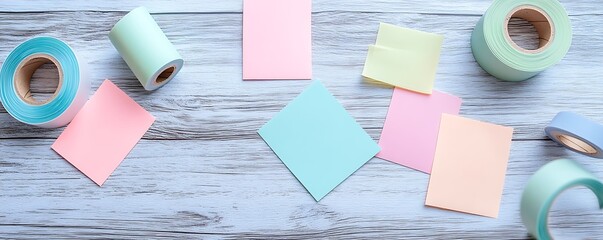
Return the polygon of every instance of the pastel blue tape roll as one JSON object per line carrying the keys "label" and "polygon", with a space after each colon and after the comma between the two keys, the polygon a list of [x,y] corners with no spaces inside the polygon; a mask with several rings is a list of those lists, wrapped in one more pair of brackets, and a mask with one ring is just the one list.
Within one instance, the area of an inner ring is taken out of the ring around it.
{"label": "pastel blue tape roll", "polygon": [[[3,106],[11,116],[24,123],[37,126],[50,128],[64,126],[72,120],[87,100],[90,89],[90,84],[74,51],[65,43],[60,40],[49,37],[38,37],[26,41],[19,45],[8,55],[0,72],[0,98]],[[37,101],[31,96],[29,87],[32,76],[36,69],[48,62],[56,64],[59,74],[59,83],[57,89],[51,98],[46,101]]]}
{"label": "pastel blue tape roll", "polygon": [[603,125],[589,119],[573,112],[559,112],[553,119],[549,125],[545,128],[545,132],[549,138],[575,152],[595,158],[603,158]]}

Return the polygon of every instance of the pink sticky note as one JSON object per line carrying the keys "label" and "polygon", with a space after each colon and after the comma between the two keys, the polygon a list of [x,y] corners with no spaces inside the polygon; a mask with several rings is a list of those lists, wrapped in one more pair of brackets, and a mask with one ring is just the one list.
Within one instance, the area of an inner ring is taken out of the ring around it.
{"label": "pink sticky note", "polygon": [[311,10],[311,0],[244,0],[243,19],[243,80],[292,79],[311,79],[312,75]]}
{"label": "pink sticky note", "polygon": [[498,214],[510,152],[513,128],[482,122],[453,115],[443,114],[441,120],[436,152],[426,197],[425,205],[446,209],[496,218]]}
{"label": "pink sticky note", "polygon": [[434,90],[431,95],[427,95],[398,88],[394,88],[390,105],[378,145],[383,149],[377,155],[377,157],[412,168],[426,173],[430,173],[435,152],[440,121],[442,113],[458,115],[462,101],[458,97]]}
{"label": "pink sticky note", "polygon": [[118,166],[150,127],[154,121],[154,117],[129,97],[109,80],[105,80],[96,92],[84,106],[52,146],[55,151],[97,184],[101,186]]}

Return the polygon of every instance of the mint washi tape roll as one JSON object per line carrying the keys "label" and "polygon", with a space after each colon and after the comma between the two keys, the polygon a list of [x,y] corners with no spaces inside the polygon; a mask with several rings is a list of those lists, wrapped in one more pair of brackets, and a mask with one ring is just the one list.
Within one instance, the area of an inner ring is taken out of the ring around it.
{"label": "mint washi tape roll", "polygon": [[[563,6],[556,0],[495,0],[476,25],[471,38],[471,46],[474,57],[480,66],[488,73],[499,79],[509,81],[520,81],[528,79],[557,63],[565,56],[571,45],[572,35],[570,20]],[[519,46],[511,39],[508,29],[509,20],[515,17],[525,19],[535,27],[539,36],[539,47],[533,50],[525,49]]]}
{"label": "mint washi tape roll", "polygon": [[[49,37],[38,37],[26,41],[17,46],[7,57],[0,72],[0,96],[3,106],[11,116],[24,123],[41,127],[51,128],[63,126],[70,122],[85,103],[88,97],[90,89],[90,83],[84,70],[82,70],[83,65],[78,59],[74,51],[65,43],[60,40]],[[53,63],[57,68],[59,75],[58,86],[53,95],[47,101],[39,101],[33,98],[30,89],[31,78],[35,70],[46,63]]]}
{"label": "mint washi tape roll", "polygon": [[603,158],[603,125],[589,119],[573,112],[559,112],[545,129],[546,135],[554,141],[577,153],[596,158]]}
{"label": "mint washi tape roll", "polygon": [[537,171],[529,180],[523,192],[520,209],[522,221],[531,235],[540,240],[548,240],[552,238],[548,229],[548,213],[551,206],[556,197],[566,190],[573,187],[582,186],[586,187],[593,191],[598,199],[600,208],[603,208],[603,184],[592,174],[571,160],[563,159],[558,159],[547,164]]}
{"label": "mint washi tape roll", "polygon": [[109,37],[112,43],[129,67],[146,90],[154,90],[164,85],[172,79],[182,68],[184,61],[173,45],[165,35],[145,7],[140,7],[131,11],[115,24],[109,33]]}

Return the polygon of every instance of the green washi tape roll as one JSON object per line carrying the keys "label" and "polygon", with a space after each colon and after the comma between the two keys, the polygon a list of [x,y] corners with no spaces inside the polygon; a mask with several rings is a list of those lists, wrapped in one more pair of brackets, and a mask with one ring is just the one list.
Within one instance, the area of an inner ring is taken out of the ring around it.
{"label": "green washi tape roll", "polygon": [[164,85],[172,79],[181,70],[184,63],[183,59],[144,6],[131,11],[115,24],[109,33],[109,37],[112,43],[127,64],[146,90],[154,90]]}
{"label": "green washi tape roll", "polygon": [[603,208],[603,183],[592,174],[573,161],[565,159],[559,159],[547,164],[540,169],[531,177],[526,186],[522,196],[520,209],[522,221],[531,235],[540,240],[547,240],[552,239],[548,229],[548,212],[553,202],[558,195],[567,189],[578,186],[584,186],[592,190],[598,198],[600,208]]}
{"label": "green washi tape roll", "polygon": [[[565,56],[571,45],[572,33],[570,20],[563,6],[556,0],[495,0],[477,24],[472,34],[471,41],[472,52],[476,60],[485,71],[499,79],[509,81],[520,81],[528,79],[534,76],[560,61]],[[525,19],[535,27],[538,32],[540,42],[538,48],[533,50],[525,49],[519,46],[511,39],[508,29],[509,20],[514,17]]]}

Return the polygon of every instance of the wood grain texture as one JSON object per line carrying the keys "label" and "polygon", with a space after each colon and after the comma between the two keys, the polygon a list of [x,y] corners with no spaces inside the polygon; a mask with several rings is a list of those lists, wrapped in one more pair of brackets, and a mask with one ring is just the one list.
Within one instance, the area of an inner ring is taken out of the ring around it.
{"label": "wood grain texture", "polygon": [[[317,204],[255,132],[259,128],[308,85],[310,81],[277,81],[245,82],[241,81],[241,1],[35,1],[5,1],[0,3],[0,62],[19,43],[33,36],[49,35],[65,40],[88,62],[94,90],[108,77],[158,119],[152,128],[102,188],[98,187],[51,150],[50,145],[63,129],[39,129],[19,123],[0,108],[0,238],[250,238],[307,239],[324,238],[483,239],[488,238],[525,239],[527,235],[519,217],[519,197],[528,177],[546,162],[563,156],[577,160],[602,178],[603,167],[598,161],[574,154],[546,140],[542,128],[561,110],[573,110],[603,123],[602,78],[603,20],[601,4],[595,0],[562,1],[571,17],[574,32],[573,45],[565,60],[529,81],[511,83],[498,81],[480,69],[472,57],[469,42],[471,30],[491,1],[471,0],[467,1],[315,0],[313,4],[313,67],[315,79],[320,79],[374,139],[378,140],[392,91],[390,87],[365,81],[360,77],[368,45],[374,43],[379,21],[442,34],[445,38],[435,88],[464,98],[461,115],[516,128],[499,219],[493,219],[424,207],[427,175],[375,158]],[[154,92],[145,91],[111,45],[106,33],[130,9],[144,3],[154,13],[154,17],[185,59],[185,66],[173,82]],[[583,188],[570,191],[556,202],[551,218],[554,234],[577,238],[601,238],[603,218],[591,193]],[[38,71],[39,78],[51,78],[56,72],[49,68]],[[523,26],[516,34],[526,36],[522,21],[513,24]],[[40,84],[44,92],[53,91],[50,85]]]}

